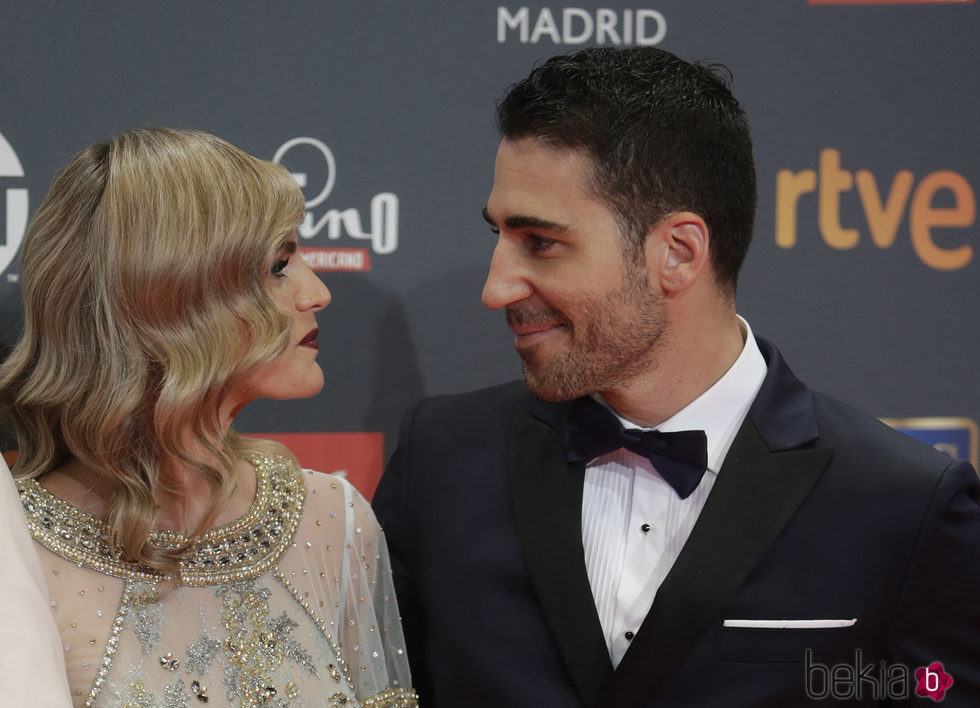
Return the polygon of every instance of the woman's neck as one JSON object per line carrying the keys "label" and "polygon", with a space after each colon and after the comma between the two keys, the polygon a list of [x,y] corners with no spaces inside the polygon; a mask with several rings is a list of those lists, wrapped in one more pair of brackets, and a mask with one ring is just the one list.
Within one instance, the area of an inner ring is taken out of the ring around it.
{"label": "woman's neck", "polygon": [[[156,493],[157,513],[154,528],[187,531],[195,530],[205,518],[211,499],[211,490],[202,477],[182,464],[161,465],[161,482]],[[255,497],[257,484],[254,469],[246,460],[237,459],[232,474],[232,485],[207,527],[220,526],[231,522],[247,513]]]}
{"label": "woman's neck", "polygon": [[[204,520],[211,498],[211,491],[207,484],[196,472],[173,460],[165,460],[160,467],[161,482],[155,493],[157,510],[153,528],[192,532]],[[39,483],[53,494],[79,509],[97,516],[104,514],[112,494],[112,487],[104,475],[75,458],[71,458],[55,469],[39,478]],[[246,460],[236,460],[232,476],[232,489],[207,527],[213,527],[227,524],[247,513],[254,500],[257,488],[254,470]]]}

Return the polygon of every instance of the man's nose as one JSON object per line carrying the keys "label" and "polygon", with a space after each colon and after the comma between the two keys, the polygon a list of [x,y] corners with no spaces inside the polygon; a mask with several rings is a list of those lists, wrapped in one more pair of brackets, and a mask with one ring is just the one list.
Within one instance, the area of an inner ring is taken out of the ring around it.
{"label": "man's nose", "polygon": [[489,270],[482,294],[482,302],[485,307],[494,310],[501,309],[527,298],[532,294],[533,289],[527,278],[527,274],[523,272],[519,258],[513,251],[511,246],[500,240],[494,251]]}

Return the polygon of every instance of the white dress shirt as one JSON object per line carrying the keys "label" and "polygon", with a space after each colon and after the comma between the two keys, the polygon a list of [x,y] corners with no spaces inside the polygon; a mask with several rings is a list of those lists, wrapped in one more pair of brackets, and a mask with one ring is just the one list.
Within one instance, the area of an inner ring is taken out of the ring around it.
{"label": "white dress shirt", "polygon": [[[681,499],[647,459],[624,449],[593,459],[586,467],[582,513],[582,530],[586,566],[598,614],[613,665],[617,667],[650,608],[657,591],[684,546],[714,484],[725,457],[766,375],[766,365],[748,323],[739,317],[745,343],[737,360],[713,386],[655,429],[666,432],[695,429],[706,431],[708,468],[699,485],[687,499]],[[626,429],[640,427],[616,414]]]}

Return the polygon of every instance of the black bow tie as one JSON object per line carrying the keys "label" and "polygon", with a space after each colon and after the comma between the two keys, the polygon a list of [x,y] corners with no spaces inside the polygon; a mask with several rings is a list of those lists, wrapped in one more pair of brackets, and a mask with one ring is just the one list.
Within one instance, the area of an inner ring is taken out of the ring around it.
{"label": "black bow tie", "polygon": [[696,430],[674,432],[644,431],[636,429],[625,429],[611,411],[591,398],[577,399],[570,410],[564,439],[566,460],[570,462],[586,462],[619,449],[624,448],[649,459],[659,473],[676,491],[681,498],[687,498],[698,486],[707,466],[707,443],[704,431]]}

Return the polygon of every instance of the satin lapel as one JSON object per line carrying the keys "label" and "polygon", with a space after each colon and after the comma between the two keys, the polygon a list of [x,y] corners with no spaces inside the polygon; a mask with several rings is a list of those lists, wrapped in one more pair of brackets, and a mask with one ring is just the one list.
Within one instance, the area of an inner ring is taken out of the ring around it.
{"label": "satin lapel", "polygon": [[561,434],[564,415],[559,422],[549,423],[525,414],[515,419],[511,432],[509,463],[516,523],[526,564],[544,615],[574,682],[587,706],[594,704],[603,683],[613,672],[598,618],[584,562],[581,526],[581,517],[584,465],[569,466],[564,462]]}
{"label": "satin lapel", "polygon": [[640,706],[647,702],[712,623],[720,621],[720,611],[728,599],[734,594],[804,500],[832,456],[832,449],[821,448],[772,452],[752,422],[747,419],[733,443],[716,483],[694,528],[678,559],[659,589],[652,607],[602,696],[600,706]]}

